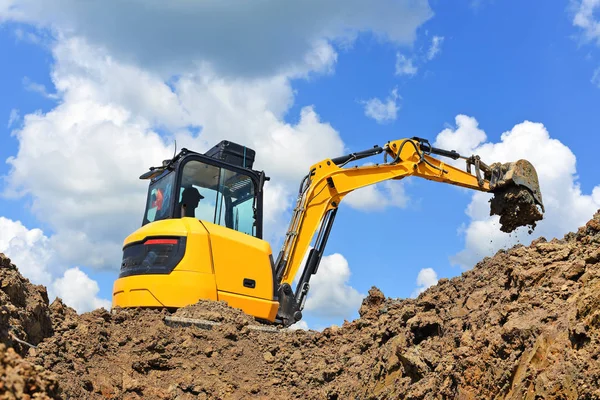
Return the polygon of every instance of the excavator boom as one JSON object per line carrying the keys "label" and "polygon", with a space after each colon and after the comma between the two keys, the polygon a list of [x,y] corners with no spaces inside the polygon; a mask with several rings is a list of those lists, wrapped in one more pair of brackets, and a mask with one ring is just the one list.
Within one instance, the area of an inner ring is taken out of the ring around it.
{"label": "excavator boom", "polygon": [[[411,175],[433,181],[450,184],[484,192],[493,192],[500,200],[492,204],[492,212],[501,215],[501,219],[509,215],[510,226],[508,230],[513,230],[520,225],[535,224],[542,216],[537,207],[543,205],[536,172],[529,162],[522,160],[513,163],[485,165],[477,156],[464,157],[456,152],[434,148],[425,139],[414,138],[392,141],[383,146],[337,158],[324,160],[312,166],[309,173],[302,182],[292,218],[276,263],[276,281],[279,286],[278,296],[280,304],[278,317],[284,325],[289,325],[300,319],[309,288],[310,277],[316,273],[340,203],[347,194],[357,189],[391,179],[399,180]],[[384,152],[384,163],[344,168],[350,162],[377,155]],[[465,171],[434,158],[431,154],[465,160],[467,167]],[[301,268],[316,231],[318,231],[314,247],[310,250],[295,291],[290,287]],[[519,205],[510,207],[511,202],[505,198],[506,194],[517,200]]]}

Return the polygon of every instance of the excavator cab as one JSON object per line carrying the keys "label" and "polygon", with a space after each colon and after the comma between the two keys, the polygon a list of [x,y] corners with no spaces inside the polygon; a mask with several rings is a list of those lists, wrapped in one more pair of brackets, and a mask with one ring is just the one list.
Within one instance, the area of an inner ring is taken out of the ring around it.
{"label": "excavator cab", "polygon": [[[162,167],[154,168],[139,179],[150,179],[147,201],[142,226],[164,219],[189,217],[226,227],[262,239],[262,189],[265,179],[264,172],[252,170],[254,151],[228,141],[224,141],[214,147],[220,151],[212,151],[202,154],[184,149],[171,160],[164,161]],[[230,156],[235,154],[231,147],[235,149],[242,148],[246,154],[243,158]]]}
{"label": "excavator cab", "polygon": [[150,168],[140,179],[149,180],[148,194],[141,227],[126,238],[123,245],[123,257],[119,277],[113,286],[113,307],[155,307],[176,308],[195,303],[200,299],[222,300],[251,314],[266,320],[274,318],[278,305],[274,298],[273,261],[270,245],[263,240],[263,185],[269,178],[261,171],[252,170],[255,151],[228,141],[223,141],[204,154],[183,149],[170,160],[163,161],[162,166]]}

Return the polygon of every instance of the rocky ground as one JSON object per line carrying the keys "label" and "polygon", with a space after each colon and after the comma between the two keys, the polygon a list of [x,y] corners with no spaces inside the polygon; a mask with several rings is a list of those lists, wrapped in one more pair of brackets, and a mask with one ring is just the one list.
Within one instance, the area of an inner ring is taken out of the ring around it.
{"label": "rocky ground", "polygon": [[48,399],[59,398],[57,376],[51,372],[45,371],[42,367],[23,360],[15,351],[13,348],[7,347],[3,344],[0,344],[0,398],[5,399]]}
{"label": "rocky ground", "polygon": [[31,347],[36,345],[53,334],[48,298],[46,290],[43,286],[32,285],[29,281],[21,276],[16,267],[7,257],[0,253],[0,399],[41,399],[58,398],[58,387],[57,376],[39,366],[26,361],[21,357],[27,354]]}
{"label": "rocky ground", "polygon": [[10,259],[0,253],[0,342],[4,343],[13,348],[18,353],[22,355],[26,354],[29,348],[22,341],[35,345],[45,338],[53,334],[48,303],[48,296],[45,286],[33,285],[19,273],[15,265],[11,263]]}
{"label": "rocky ground", "polygon": [[[30,284],[11,266],[0,268],[0,288],[2,341],[26,356],[24,361],[15,353],[0,347],[0,396],[15,389],[14,362],[22,363],[22,393],[34,389],[50,397],[92,399],[221,399],[225,398],[370,399],[600,399],[600,213],[583,227],[559,240],[538,239],[530,247],[517,246],[485,259],[458,278],[444,279],[415,299],[389,299],[373,287],[360,308],[360,319],[320,332],[293,331],[265,332],[252,330],[253,319],[221,303],[202,302],[175,312],[140,310],[95,311],[79,315],[56,299],[50,306],[44,289]],[[220,323],[209,329],[165,324],[166,316],[205,319]],[[38,345],[35,349],[14,341],[8,332],[15,332],[19,339]]]}

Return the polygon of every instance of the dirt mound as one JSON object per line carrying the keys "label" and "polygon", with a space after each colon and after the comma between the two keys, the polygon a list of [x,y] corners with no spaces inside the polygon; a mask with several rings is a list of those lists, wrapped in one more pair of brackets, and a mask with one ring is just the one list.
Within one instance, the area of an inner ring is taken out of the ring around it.
{"label": "dirt mound", "polygon": [[[349,398],[372,399],[496,398],[501,399],[600,399],[600,213],[585,226],[561,240],[538,239],[530,247],[518,246],[485,259],[460,277],[444,279],[415,299],[387,299],[377,288],[372,288],[361,306],[359,319],[322,332],[290,331],[265,332],[252,329],[257,321],[221,303],[201,302],[172,314],[164,310],[97,310],[80,316],[57,300],[50,307],[55,334],[41,343],[28,357],[30,361],[56,373],[59,377],[63,398],[168,399],[264,398],[343,399]],[[219,323],[207,327],[167,325],[166,317],[197,318]]]}
{"label": "dirt mound", "polygon": [[36,399],[50,399],[58,397],[58,391],[57,378],[54,374],[44,371],[42,367],[33,365],[29,362],[25,361],[11,348],[7,348],[4,344],[0,344],[0,398],[9,400],[29,398]]}
{"label": "dirt mound", "polygon": [[21,355],[25,355],[30,347],[20,341],[36,345],[44,339],[53,333],[49,307],[48,295],[45,287],[32,284],[19,273],[16,267],[4,254],[0,253],[0,342],[12,347]]}
{"label": "dirt mound", "polygon": [[214,302],[213,301],[201,300],[196,304],[179,309],[172,315],[176,317],[197,319],[201,319],[213,322],[241,324],[243,325],[256,324],[255,318],[246,314],[242,310],[229,307],[226,302],[222,301]]}

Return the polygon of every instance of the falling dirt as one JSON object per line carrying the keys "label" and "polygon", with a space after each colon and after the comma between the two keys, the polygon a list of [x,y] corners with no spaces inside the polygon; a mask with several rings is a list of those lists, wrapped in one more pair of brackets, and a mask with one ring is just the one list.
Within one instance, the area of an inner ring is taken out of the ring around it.
{"label": "falling dirt", "polygon": [[[220,303],[201,302],[172,314],[165,310],[98,310],[80,315],[57,300],[47,307],[54,334],[29,351],[26,360],[57,375],[59,383],[59,398],[84,399],[294,399],[447,399],[600,399],[600,213],[586,225],[560,240],[537,239],[528,247],[519,245],[484,259],[471,270],[453,279],[443,279],[415,299],[390,299],[373,287],[359,310],[360,319],[321,331],[283,330],[274,333],[252,330],[253,319]],[[206,330],[196,326],[178,327],[165,324],[165,317],[200,318],[218,323]],[[0,270],[3,280],[8,270]]]}
{"label": "falling dirt", "polygon": [[529,226],[530,235],[536,227],[536,223],[542,219],[543,215],[540,211],[528,189],[517,186],[512,186],[503,191],[495,193],[494,197],[490,201],[491,205],[490,210],[490,215],[500,215],[500,230],[504,232],[509,233],[522,226]]}

